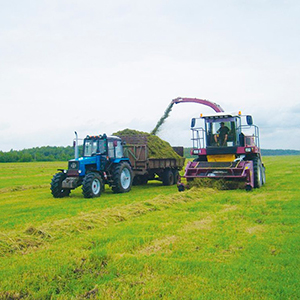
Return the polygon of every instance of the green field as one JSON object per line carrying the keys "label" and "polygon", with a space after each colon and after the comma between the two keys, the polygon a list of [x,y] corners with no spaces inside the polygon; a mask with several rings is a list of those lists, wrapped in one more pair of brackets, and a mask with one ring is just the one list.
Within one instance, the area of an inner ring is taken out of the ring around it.
{"label": "green field", "polygon": [[114,195],[108,187],[100,198],[84,199],[80,189],[74,190],[69,198],[53,199],[50,192],[50,181],[57,168],[67,167],[65,162],[0,164],[0,299],[300,299],[300,225],[300,195],[299,182],[300,156],[295,156],[264,158],[268,183],[260,189],[249,192],[242,190],[221,191],[209,188],[193,189],[179,194],[175,186],[163,186],[158,181],[144,186],[133,187],[130,193]]}

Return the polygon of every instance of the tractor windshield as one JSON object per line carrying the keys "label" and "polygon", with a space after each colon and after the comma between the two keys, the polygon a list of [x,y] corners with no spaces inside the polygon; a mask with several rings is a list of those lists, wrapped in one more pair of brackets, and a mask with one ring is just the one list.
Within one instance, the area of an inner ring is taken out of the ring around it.
{"label": "tractor windshield", "polygon": [[106,151],[105,142],[104,140],[94,139],[86,139],[84,143],[84,156],[91,156],[97,154],[105,154]]}

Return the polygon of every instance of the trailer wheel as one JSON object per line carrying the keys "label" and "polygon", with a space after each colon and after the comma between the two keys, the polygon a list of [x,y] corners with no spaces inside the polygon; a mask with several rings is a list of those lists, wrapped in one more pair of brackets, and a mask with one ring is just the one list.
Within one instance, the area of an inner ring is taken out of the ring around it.
{"label": "trailer wheel", "polygon": [[177,184],[179,180],[180,175],[179,174],[178,170],[176,169],[174,170],[173,171],[173,184]]}
{"label": "trailer wheel", "polygon": [[114,168],[113,173],[113,184],[112,189],[114,193],[122,193],[129,192],[131,189],[133,177],[132,174],[132,170],[129,164],[125,162],[124,162],[120,164],[119,164]]}
{"label": "trailer wheel", "polygon": [[82,191],[85,198],[89,198],[98,197],[100,196],[104,186],[103,181],[100,175],[96,173],[88,173],[85,177],[83,181],[82,187]]}
{"label": "trailer wheel", "polygon": [[68,196],[69,196],[70,192],[71,192],[70,189],[63,189],[62,187],[62,183],[65,178],[66,178],[66,174],[59,172],[54,175],[51,182],[51,192],[54,198],[62,198]]}
{"label": "trailer wheel", "polygon": [[254,187],[256,188],[260,188],[262,186],[263,182],[263,171],[262,164],[260,158],[256,157],[253,160],[254,178]]}
{"label": "trailer wheel", "polygon": [[144,175],[142,175],[141,182],[142,185],[146,185],[148,182],[148,175],[146,174]]}
{"label": "trailer wheel", "polygon": [[146,185],[148,182],[148,175],[146,174],[142,175],[138,175],[134,177],[132,185],[136,186],[139,185]]}
{"label": "trailer wheel", "polygon": [[163,173],[162,179],[163,185],[167,186],[172,185],[173,185],[174,181],[174,177],[173,173],[171,169],[165,169]]}

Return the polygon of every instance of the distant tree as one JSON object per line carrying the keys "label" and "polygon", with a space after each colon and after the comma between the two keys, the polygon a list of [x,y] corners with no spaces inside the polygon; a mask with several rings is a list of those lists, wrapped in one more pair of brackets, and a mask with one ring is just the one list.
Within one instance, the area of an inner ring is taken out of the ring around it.
{"label": "distant tree", "polygon": [[23,152],[20,156],[19,161],[22,162],[29,162],[33,161],[33,159],[31,155],[29,155],[31,154],[27,152]]}

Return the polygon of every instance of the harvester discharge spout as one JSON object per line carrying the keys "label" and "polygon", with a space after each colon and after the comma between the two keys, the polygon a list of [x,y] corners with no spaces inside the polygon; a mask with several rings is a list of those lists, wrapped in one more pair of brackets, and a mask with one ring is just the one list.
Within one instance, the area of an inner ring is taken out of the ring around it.
{"label": "harvester discharge spout", "polygon": [[184,98],[178,97],[180,98],[173,99],[171,103],[173,104],[184,103],[196,103],[208,106],[212,108],[215,112],[224,112],[223,108],[219,105],[218,104],[204,99],[190,98]]}

